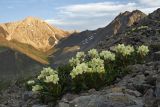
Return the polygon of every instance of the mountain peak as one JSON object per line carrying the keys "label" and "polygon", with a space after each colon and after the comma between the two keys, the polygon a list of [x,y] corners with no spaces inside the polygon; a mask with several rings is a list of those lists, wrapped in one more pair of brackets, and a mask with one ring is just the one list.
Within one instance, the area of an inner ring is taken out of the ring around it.
{"label": "mountain peak", "polygon": [[30,16],[27,17],[22,21],[28,23],[40,22],[44,22],[42,19]]}
{"label": "mountain peak", "polygon": [[145,14],[141,11],[136,9],[137,10],[134,10],[130,13],[140,13]]}
{"label": "mountain peak", "polygon": [[133,17],[133,15],[137,15],[137,16],[141,15],[146,16],[144,13],[139,10],[133,10],[132,12],[126,11],[122,13],[121,13],[114,19],[120,19],[124,17]]}
{"label": "mountain peak", "polygon": [[159,20],[160,14],[160,8],[159,8],[153,12],[150,14],[149,13],[149,18],[151,18],[153,20]]}
{"label": "mountain peak", "polygon": [[130,14],[130,12],[129,11],[125,11],[125,12],[122,13],[122,12],[117,16],[122,16]]}
{"label": "mountain peak", "polygon": [[[7,24],[7,27],[5,26],[7,32],[9,32],[9,33],[6,37],[6,39],[10,41],[11,40],[15,40],[21,43],[24,43],[30,45],[39,50],[46,51],[52,48],[60,39],[65,37],[70,34],[69,32],[62,30],[48,24],[42,20],[41,19],[29,16],[30,17],[25,18],[24,20],[12,23]],[[5,23],[4,25],[6,25]],[[11,28],[13,29],[10,29]]]}
{"label": "mountain peak", "polygon": [[146,16],[144,13],[139,10],[135,10],[131,12],[127,11],[123,12],[125,13],[121,13],[110,23],[109,27],[110,27],[114,28],[112,29],[113,31],[111,32],[115,32],[112,34],[115,34],[121,32],[126,28],[134,24],[135,23],[136,23],[140,20]]}
{"label": "mountain peak", "polygon": [[42,20],[38,18],[36,18],[38,17],[29,16],[24,19],[25,20]]}

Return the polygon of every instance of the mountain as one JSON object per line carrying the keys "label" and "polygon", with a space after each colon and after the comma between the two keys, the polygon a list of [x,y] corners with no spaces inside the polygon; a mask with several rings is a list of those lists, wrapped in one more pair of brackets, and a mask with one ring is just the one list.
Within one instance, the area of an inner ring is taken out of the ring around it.
{"label": "mountain", "polygon": [[37,18],[31,17],[27,17],[27,18],[21,21],[10,23],[1,24],[0,26],[0,30],[2,29],[3,36],[5,36],[5,37],[8,41],[15,40],[18,42],[27,44],[32,46],[37,49],[45,52],[46,51],[47,51],[53,47],[54,47],[55,43],[56,45],[60,39],[65,37],[69,35],[70,33],[57,28],[52,26],[48,24],[42,20]]}
{"label": "mountain", "polygon": [[31,17],[27,17],[27,18],[21,21],[20,21],[9,23],[0,24],[0,47],[5,47],[13,50],[23,54],[36,61],[42,64],[49,64],[48,55],[48,53],[47,53],[50,49],[54,47],[54,45],[58,43],[60,39],[67,37],[70,33],[71,32],[64,31],[48,24],[42,20],[37,18]]}
{"label": "mountain", "polygon": [[49,54],[53,52],[55,50],[51,50],[54,46],[54,45],[58,43],[60,39],[64,38],[70,35],[70,32],[64,31],[48,24],[42,20],[37,18],[29,17],[27,17],[27,18],[21,21],[14,22],[10,23],[6,23],[0,24],[0,74],[1,72],[0,79],[0,86],[2,81],[13,80],[17,78],[17,76],[24,77],[26,77],[35,73],[36,72],[40,71],[44,65],[49,65]]}
{"label": "mountain", "polygon": [[138,22],[145,17],[147,16],[142,12],[138,10],[134,10],[136,11],[129,12],[127,11],[118,15],[110,24],[103,28],[100,28],[96,30],[91,31],[87,30],[79,33],[75,33],[70,36],[67,38],[62,39],[54,48],[55,51],[53,55],[54,57],[52,61],[54,63],[53,66],[59,65],[58,64],[66,61],[71,57],[78,51],[86,51],[90,49],[95,47],[99,42],[106,38],[110,38],[110,37],[122,32],[127,28]]}
{"label": "mountain", "polygon": [[131,26],[136,23],[140,20],[144,18],[145,16],[146,18],[146,14],[145,14],[142,12],[138,10],[135,10],[131,12],[127,11],[123,13],[120,13],[109,25],[105,28],[110,28],[108,29],[111,33],[112,34],[116,34],[121,32],[125,30],[126,28]]}
{"label": "mountain", "polygon": [[[80,33],[76,33],[71,36],[60,41],[58,45],[54,49],[55,53],[58,55],[53,57],[56,58],[60,53],[62,59],[56,62],[57,64],[63,61],[69,57],[74,56],[74,51],[83,50],[87,50],[84,46],[82,50],[82,46],[84,45],[87,47],[88,44],[88,49],[93,46],[99,50],[112,50],[112,47],[120,43],[126,44],[130,44],[136,46],[142,45],[143,44],[149,46],[150,51],[149,53],[149,57],[142,63],[127,66],[127,70],[129,70],[124,77],[119,76],[115,79],[111,85],[107,84],[99,90],[93,90],[85,91],[85,97],[84,95],[84,91],[78,94],[73,93],[69,92],[62,96],[62,97],[57,103],[56,107],[72,107],[73,105],[77,105],[80,107],[91,107],[95,104],[95,107],[101,106],[106,107],[148,107],[160,107],[160,8],[146,16],[145,14],[142,18],[137,19],[138,21],[132,20],[132,22],[124,20],[124,21],[120,23],[124,23],[124,25],[120,27],[116,27],[115,20],[107,26],[103,28],[98,29],[94,31],[85,31]],[[37,104],[37,98],[27,97],[24,101],[24,96],[30,94],[30,91],[28,94],[21,86],[17,86],[15,84],[1,94],[1,105],[5,107],[7,102],[7,106],[18,106],[25,105],[29,106],[34,105],[43,106],[45,105]],[[3,48],[0,48],[0,53],[5,51],[5,56],[0,54],[0,58],[4,58],[4,62],[0,61],[0,63],[4,63],[6,66],[6,58],[10,62],[9,64],[14,66],[8,66],[12,68],[17,65],[21,66],[21,61],[15,65],[14,64],[15,59],[11,59],[16,56],[16,58],[26,60],[25,58],[15,52],[9,51]],[[75,44],[81,40],[80,35],[82,36],[82,40],[86,37],[90,37],[85,41],[83,41],[83,45]],[[121,19],[120,16],[124,17],[123,14],[129,13],[127,12],[121,14],[114,19]],[[100,32],[108,32],[107,34],[105,33],[101,36],[96,34]],[[101,37],[103,36],[105,37],[99,39],[100,41],[93,40],[96,38]],[[108,26],[112,27],[118,30],[112,29],[109,30]],[[90,36],[93,32],[96,36]],[[52,102],[48,104],[48,105],[52,105]],[[129,24],[125,25],[126,21]],[[110,31],[105,31],[106,28]],[[96,43],[94,45],[91,43]],[[9,55],[12,54],[12,56]]]}
{"label": "mountain", "polygon": [[109,38],[106,38],[100,42],[96,48],[101,50],[105,49],[111,49],[112,51],[112,47],[116,45],[117,44],[121,43],[135,45],[133,46],[138,46],[144,44],[150,47],[151,55],[149,58],[151,60],[160,60],[160,27],[160,8],[159,8],[144,18],[142,19],[137,23],[133,25],[128,28],[123,32],[114,36],[112,36],[108,39]]}

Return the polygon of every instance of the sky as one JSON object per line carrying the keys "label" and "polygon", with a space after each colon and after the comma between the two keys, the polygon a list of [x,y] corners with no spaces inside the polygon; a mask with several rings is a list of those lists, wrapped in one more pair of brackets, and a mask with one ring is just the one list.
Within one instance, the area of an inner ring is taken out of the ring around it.
{"label": "sky", "polygon": [[160,0],[0,0],[0,23],[2,23],[16,21],[24,19],[26,17],[31,16],[40,18],[44,20],[50,24],[66,30],[80,30],[78,31],[87,30],[91,30],[106,26],[108,24],[121,12],[130,11],[137,9],[138,9],[146,13],[146,14],[150,13],[156,9],[160,7]]}

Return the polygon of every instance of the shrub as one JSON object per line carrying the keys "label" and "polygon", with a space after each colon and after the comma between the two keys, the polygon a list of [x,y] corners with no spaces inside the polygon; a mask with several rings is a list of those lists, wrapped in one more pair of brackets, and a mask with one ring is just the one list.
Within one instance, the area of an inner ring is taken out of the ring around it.
{"label": "shrub", "polygon": [[103,83],[104,86],[105,78],[104,78],[105,76],[104,61],[98,58],[93,58],[91,61],[84,63],[79,64],[75,67],[73,69],[70,74],[72,78],[73,82],[73,87],[74,87],[73,89],[77,92],[88,89],[93,88],[97,89],[101,87]]}
{"label": "shrub", "polygon": [[[100,58],[98,51],[95,49],[91,49],[90,52],[89,50],[87,55],[85,55],[83,54],[84,61],[83,59],[82,63],[79,63],[75,66],[73,68],[70,74],[70,75],[72,78],[73,87],[74,91],[78,92],[84,90],[92,88],[96,88],[97,90],[101,85],[102,87],[102,83],[104,86],[105,77],[105,73],[104,60]],[[84,56],[89,57],[90,57],[89,59],[85,58],[84,57]],[[76,59],[78,55],[79,57],[79,52],[77,56],[76,54]]]}
{"label": "shrub", "polygon": [[34,92],[38,92],[42,91],[43,87],[40,85],[36,85],[32,86],[32,91]]}
{"label": "shrub", "polygon": [[88,62],[88,65],[91,69],[88,71],[92,73],[92,72],[99,73],[104,73],[105,72],[104,65],[104,61],[102,59],[98,58],[93,58],[92,60]]}
{"label": "shrub", "polygon": [[71,67],[70,64],[65,64],[67,65],[63,65],[59,66],[57,70],[58,70],[59,80],[59,85],[60,83],[63,90],[63,93],[67,92],[65,91],[70,91],[72,89],[71,78],[70,73],[72,69],[72,65]]}
{"label": "shrub", "polygon": [[81,61],[77,58],[72,58],[69,60],[69,64],[73,67],[76,66],[76,65],[81,63]]}
{"label": "shrub", "polygon": [[85,57],[85,56],[84,52],[77,52],[76,57],[74,59],[73,57],[69,60],[69,64],[73,67],[77,65],[78,64],[82,63],[84,61]]}
{"label": "shrub", "polygon": [[145,56],[149,53],[149,49],[148,46],[147,46],[142,45],[138,47],[137,52],[140,56],[144,57]]}
{"label": "shrub", "polygon": [[135,60],[134,62],[135,58],[134,59],[135,55],[135,50],[133,46],[121,44],[117,44],[119,45],[115,46],[115,50],[116,58],[115,62],[116,64],[115,65],[117,69],[122,69],[120,71],[124,70],[124,68],[127,68],[125,67],[131,64],[134,64]]}
{"label": "shrub", "polygon": [[77,76],[87,72],[89,71],[88,65],[86,63],[83,63],[79,64],[75,67],[73,69],[70,74],[73,80],[76,76]]}
{"label": "shrub", "polygon": [[42,70],[40,74],[36,79],[28,81],[27,84],[31,87],[33,92],[38,93],[42,96],[49,98],[53,101],[57,100],[58,99],[65,93],[69,91],[78,92],[85,90],[87,90],[93,88],[97,90],[101,88],[104,84],[108,84],[112,82],[117,76],[124,76],[121,74],[126,74],[126,67],[131,64],[133,64],[139,62],[139,60],[143,60],[148,53],[149,53],[149,49],[148,47],[143,45],[138,47],[136,50],[133,46],[121,44],[119,44],[113,49],[115,49],[113,52],[109,51],[102,51],[99,53],[96,49],[92,49],[87,52],[87,55],[83,52],[78,52],[75,57],[74,57],[70,59],[68,64],[61,66],[58,67],[57,70],[53,70],[53,69],[49,67]]}
{"label": "shrub", "polygon": [[146,46],[142,45],[138,47],[137,50],[136,56],[137,60],[136,64],[137,63],[144,63],[144,60],[147,55],[148,55],[149,51],[149,50],[148,46]]}
{"label": "shrub", "polygon": [[84,61],[85,56],[86,56],[84,52],[77,52],[76,57],[77,58],[80,60]]}
{"label": "shrub", "polygon": [[115,52],[123,56],[124,57],[130,56],[134,51],[134,50],[133,46],[128,45],[126,46],[123,44],[118,44],[115,48]]}
{"label": "shrub", "polygon": [[97,50],[96,49],[92,49],[88,51],[88,56],[91,58],[98,58],[99,56],[99,54]]}
{"label": "shrub", "polygon": [[52,69],[49,67],[47,68],[43,68],[43,69],[38,77],[35,80],[33,85],[33,81],[31,80],[32,81],[28,81],[28,84],[32,86],[32,91],[41,95],[42,98],[43,96],[43,100],[46,96],[48,98],[45,100],[51,101],[49,100],[53,101],[58,100],[56,99],[60,98],[61,94],[62,94],[63,90],[61,87],[61,84],[59,84],[59,80],[58,73],[57,71]]}
{"label": "shrub", "polygon": [[100,53],[100,57],[104,60],[110,61],[114,61],[115,59],[115,54],[109,51],[103,51]]}

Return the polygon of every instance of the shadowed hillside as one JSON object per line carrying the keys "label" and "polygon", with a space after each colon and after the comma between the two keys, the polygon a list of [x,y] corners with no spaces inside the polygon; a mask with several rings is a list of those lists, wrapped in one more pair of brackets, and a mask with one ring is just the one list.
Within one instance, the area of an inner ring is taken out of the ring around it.
{"label": "shadowed hillside", "polygon": [[[86,51],[90,49],[95,47],[99,42],[107,37],[107,38],[111,37],[111,36],[124,31],[127,28],[145,17],[146,15],[142,12],[138,10],[134,10],[136,11],[130,12],[126,11],[126,12],[120,14],[107,26],[103,28],[100,28],[96,30],[90,31],[87,30],[79,33],[72,34],[70,37],[62,39],[54,48],[59,51],[55,52],[53,56],[55,56],[53,59],[53,66],[66,61],[76,53],[74,52],[81,51]],[[71,48],[72,51],[66,52],[65,51],[66,48]],[[74,51],[73,49],[74,47]]]}

